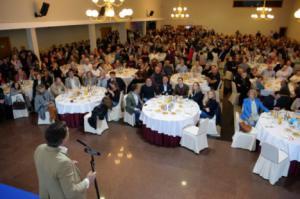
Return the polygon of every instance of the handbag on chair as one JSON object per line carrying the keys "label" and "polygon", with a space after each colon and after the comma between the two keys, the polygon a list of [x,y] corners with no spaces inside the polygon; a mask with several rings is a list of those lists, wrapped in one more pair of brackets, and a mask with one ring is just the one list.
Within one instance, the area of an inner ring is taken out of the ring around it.
{"label": "handbag on chair", "polygon": [[242,121],[243,122],[239,122],[240,130],[245,133],[249,133],[252,129],[252,126],[249,125]]}
{"label": "handbag on chair", "polygon": [[18,96],[16,100],[12,105],[12,108],[15,110],[22,110],[26,108],[26,105],[24,101],[22,101]]}

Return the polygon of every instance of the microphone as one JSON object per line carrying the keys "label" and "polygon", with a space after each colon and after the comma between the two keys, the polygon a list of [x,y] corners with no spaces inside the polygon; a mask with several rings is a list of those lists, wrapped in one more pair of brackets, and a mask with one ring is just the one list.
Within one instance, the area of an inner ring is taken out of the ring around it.
{"label": "microphone", "polygon": [[92,149],[86,148],[85,147],[84,151],[89,154],[91,155],[100,156],[101,155],[100,152],[98,152]]}
{"label": "microphone", "polygon": [[85,147],[84,150],[85,152],[91,155],[100,156],[101,154],[101,153],[93,149],[84,142],[79,139],[76,140],[76,141]]}

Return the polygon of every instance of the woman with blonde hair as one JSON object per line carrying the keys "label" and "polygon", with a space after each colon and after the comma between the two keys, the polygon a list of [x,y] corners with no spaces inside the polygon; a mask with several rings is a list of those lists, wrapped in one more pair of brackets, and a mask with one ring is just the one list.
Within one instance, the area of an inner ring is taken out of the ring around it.
{"label": "woman with blonde hair", "polygon": [[191,99],[196,102],[199,106],[200,109],[204,108],[203,107],[203,101],[204,95],[201,90],[200,85],[198,82],[194,82],[194,83],[191,90],[189,94],[189,99]]}
{"label": "woman with blonde hair", "polygon": [[200,118],[208,118],[212,119],[215,115],[219,113],[219,105],[217,101],[216,100],[216,95],[214,90],[212,90],[208,92],[206,97],[204,98],[203,103],[203,109],[200,115]]}
{"label": "woman with blonde hair", "polygon": [[255,125],[259,118],[259,114],[261,111],[264,112],[269,112],[269,111],[257,97],[257,91],[253,89],[250,89],[248,93],[248,98],[244,99],[242,109],[242,113],[240,117],[243,121],[247,123],[248,125],[255,126]]}

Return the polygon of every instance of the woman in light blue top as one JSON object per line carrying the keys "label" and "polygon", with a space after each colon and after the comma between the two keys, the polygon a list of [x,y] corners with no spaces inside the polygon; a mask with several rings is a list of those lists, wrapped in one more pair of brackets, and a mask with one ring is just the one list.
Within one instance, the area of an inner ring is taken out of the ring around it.
{"label": "woman in light blue top", "polygon": [[107,88],[107,84],[108,78],[106,76],[106,72],[103,70],[102,69],[100,76],[97,80],[97,86]]}

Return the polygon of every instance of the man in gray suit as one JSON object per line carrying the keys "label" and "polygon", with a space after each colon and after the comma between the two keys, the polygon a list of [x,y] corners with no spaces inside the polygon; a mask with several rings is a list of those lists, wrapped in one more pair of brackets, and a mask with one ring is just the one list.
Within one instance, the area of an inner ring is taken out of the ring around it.
{"label": "man in gray suit", "polygon": [[132,87],[133,90],[128,94],[126,98],[126,102],[125,111],[129,113],[130,115],[135,114],[135,117],[136,125],[139,124],[139,118],[142,106],[142,102],[139,96],[140,92],[140,88],[137,84],[133,84]]}
{"label": "man in gray suit", "polygon": [[79,173],[79,170],[76,165],[76,161],[72,161],[67,155],[67,148],[62,146],[68,141],[69,135],[68,128],[64,122],[57,122],[53,124],[46,130],[45,137],[47,144],[43,144],[39,145],[35,151],[34,156],[35,163],[37,171],[39,182],[39,193],[40,199],[86,199],[86,191],[94,181],[97,173],[90,171],[84,179],[82,180]]}
{"label": "man in gray suit", "polygon": [[68,78],[66,78],[65,83],[66,88],[71,89],[80,88],[81,86],[80,81],[78,77],[74,76],[74,73],[71,69],[68,73]]}

